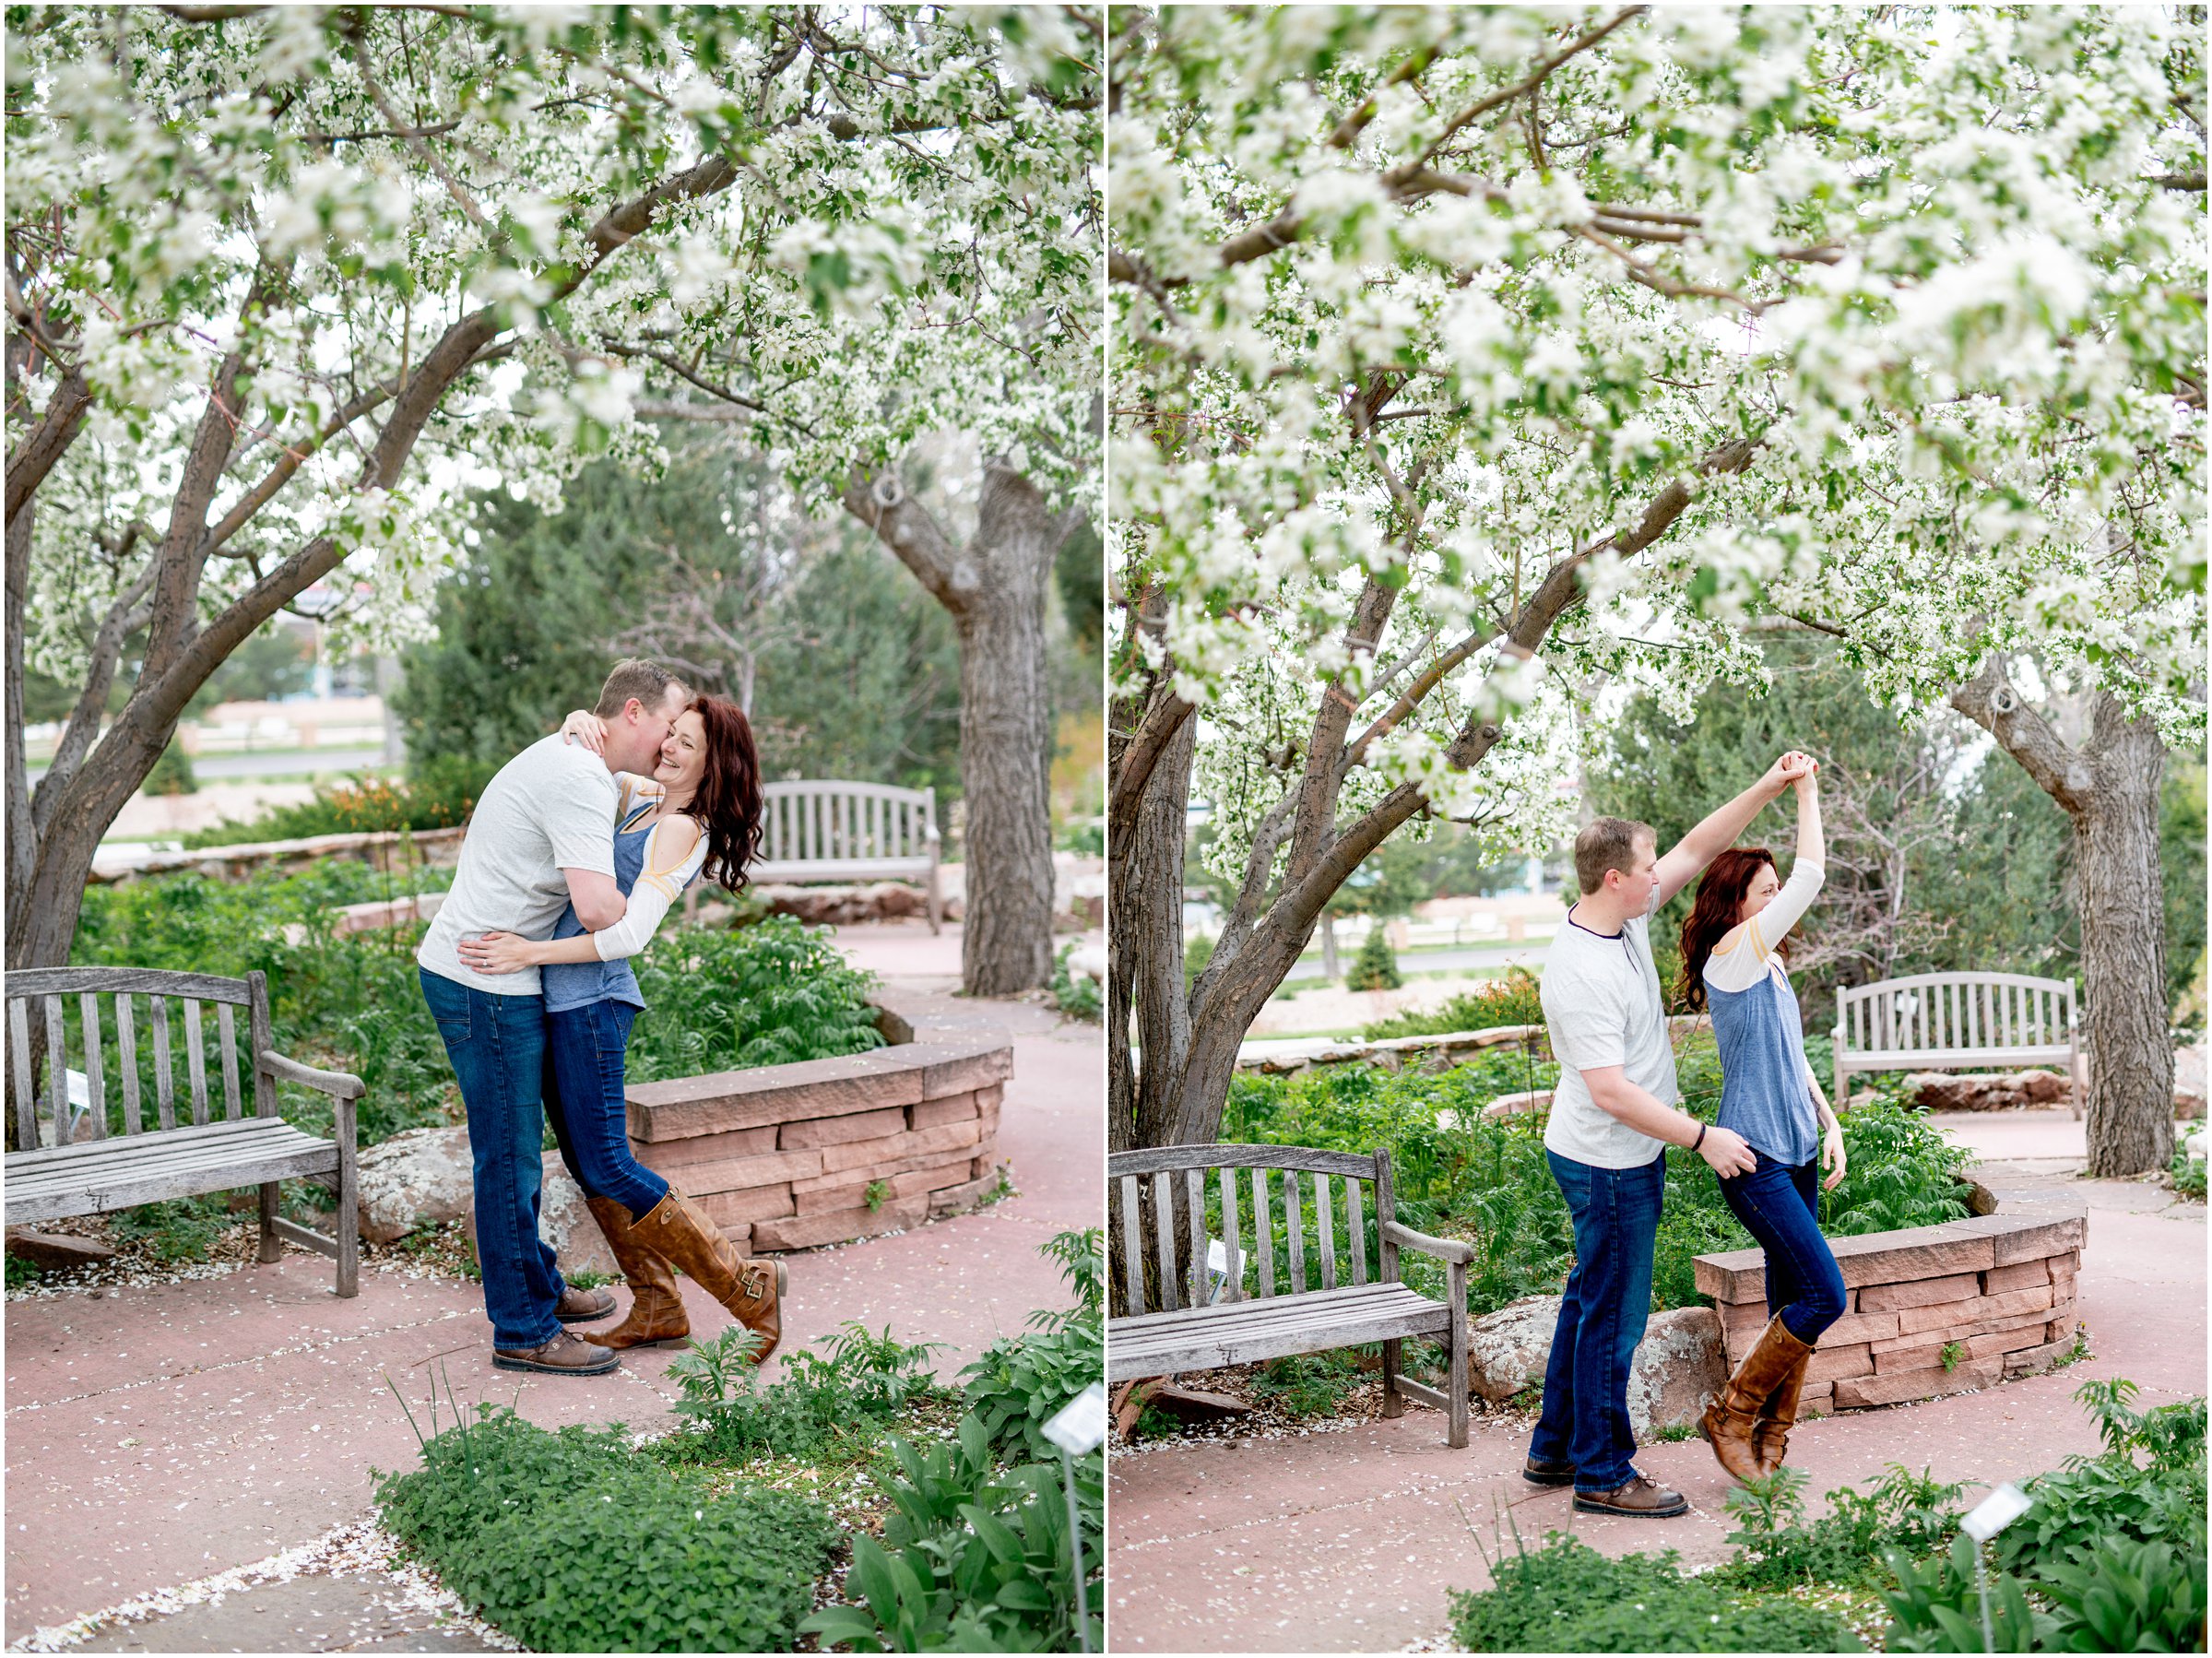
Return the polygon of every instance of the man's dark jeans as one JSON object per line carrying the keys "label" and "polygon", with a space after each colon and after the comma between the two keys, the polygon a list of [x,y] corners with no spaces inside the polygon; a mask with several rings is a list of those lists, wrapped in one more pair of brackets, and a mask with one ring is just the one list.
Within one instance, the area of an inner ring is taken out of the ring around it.
{"label": "man's dark jeans", "polygon": [[1767,1307],[1798,1340],[1811,1346],[1844,1313],[1846,1292],[1838,1264],[1818,1226],[1817,1158],[1793,1167],[1757,1153],[1755,1171],[1720,1182],[1724,1202],[1766,1251]]}
{"label": "man's dark jeans", "polygon": [[528,1350],[544,1344],[562,1330],[555,1309],[565,1287],[552,1249],[539,1237],[544,1124],[541,1094],[547,1021],[540,995],[491,995],[425,970],[418,970],[423,992],[444,1043],[464,1098],[472,1158],[478,1258],[496,1349]]}
{"label": "man's dark jeans", "polygon": [[1608,1169],[1579,1163],[1547,1151],[1546,1157],[1572,1216],[1576,1263],[1567,1279],[1547,1365],[1542,1412],[1529,1454],[1541,1463],[1573,1464],[1578,1492],[1613,1491],[1632,1478],[1635,1444],[1626,1406],[1626,1389],[1634,1353],[1644,1333],[1650,1303],[1654,1245],[1664,1190],[1664,1155],[1639,1168]]}
{"label": "man's dark jeans", "polygon": [[548,1036],[544,1102],[567,1170],[588,1198],[609,1198],[625,1208],[634,1221],[644,1218],[668,1195],[667,1178],[637,1162],[628,1138],[624,1086],[627,1040],[638,1009],[626,1002],[605,999],[547,1014]]}

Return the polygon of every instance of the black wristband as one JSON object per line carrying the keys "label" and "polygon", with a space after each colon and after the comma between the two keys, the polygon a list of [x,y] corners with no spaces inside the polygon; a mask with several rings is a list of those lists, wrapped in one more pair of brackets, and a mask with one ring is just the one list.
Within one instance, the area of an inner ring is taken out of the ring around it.
{"label": "black wristband", "polygon": [[1707,1125],[1700,1120],[1697,1138],[1689,1149],[1696,1151],[1701,1146],[1702,1141],[1705,1136]]}

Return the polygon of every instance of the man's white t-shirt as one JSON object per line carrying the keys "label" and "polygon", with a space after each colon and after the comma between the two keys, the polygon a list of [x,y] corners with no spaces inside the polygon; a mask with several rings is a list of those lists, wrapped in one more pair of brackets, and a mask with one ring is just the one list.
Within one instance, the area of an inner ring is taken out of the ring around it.
{"label": "man's white t-shirt", "polygon": [[1539,989],[1551,1045],[1561,1068],[1544,1140],[1548,1150],[1573,1161],[1608,1169],[1641,1167],[1664,1153],[1664,1143],[1625,1124],[1593,1102],[1581,1071],[1623,1066],[1626,1079],[1671,1107],[1679,1094],[1659,979],[1649,940],[1650,918],[1660,896],[1655,886],[1651,909],[1625,922],[1619,935],[1598,934],[1572,919],[1563,920],[1546,957]]}
{"label": "man's white t-shirt", "polygon": [[497,929],[539,942],[550,938],[571,896],[562,870],[574,868],[614,876],[613,839],[619,788],[603,759],[557,733],[530,746],[503,766],[488,785],[471,817],[451,890],[419,947],[417,960],[425,970],[492,994],[538,996],[541,989],[537,967],[494,976],[478,974],[461,963],[456,947],[463,937]]}

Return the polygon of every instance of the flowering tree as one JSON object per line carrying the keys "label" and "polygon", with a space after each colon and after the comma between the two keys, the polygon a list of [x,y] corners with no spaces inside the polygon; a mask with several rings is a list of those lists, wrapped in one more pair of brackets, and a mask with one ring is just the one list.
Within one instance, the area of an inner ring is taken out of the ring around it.
{"label": "flowering tree", "polygon": [[[1070,263],[1094,132],[1085,18],[1060,10],[863,10],[830,22],[812,8],[643,9],[174,6],[18,8],[8,58],[6,624],[9,965],[65,960],[93,847],[167,743],[186,701],[241,640],[319,582],[345,596],[344,624],[388,633],[414,617],[462,531],[456,484],[489,474],[549,506],[583,460],[607,452],[651,468],[657,386],[698,382],[774,432],[775,462],[826,508],[889,471],[917,435],[956,422],[976,432],[1052,518],[1088,472],[1087,278]],[[20,666],[27,658],[84,687],[46,777],[29,788],[21,742]],[[997,882],[979,868],[970,904],[988,913],[999,890],[1045,893],[1035,955],[1048,952],[1049,857]],[[128,703],[103,733],[100,717],[121,650],[140,634],[145,662]]]}
{"label": "flowering tree", "polygon": [[[1108,1020],[1115,1144],[1211,1140],[1245,1029],[1296,958],[1331,894],[1391,834],[1441,816],[1502,825],[1532,845],[1571,823],[1579,700],[1604,679],[1654,691],[1677,714],[1713,679],[1760,685],[1759,632],[1780,621],[1836,634],[1873,691],[1902,714],[1949,699],[2069,791],[2086,899],[2092,1167],[2132,1172],[2163,1162],[2171,1134],[2159,947],[2156,775],[2166,747],[2201,740],[2204,142],[2198,29],[2152,9],[1518,8],[1118,12],[1109,51],[1116,697],[1109,731],[1116,978]],[[1218,822],[1208,857],[1240,890],[1206,972],[1182,994],[1179,909],[1184,810],[1195,778]],[[2029,650],[2103,699],[2099,753],[2042,761],[2005,665]]]}

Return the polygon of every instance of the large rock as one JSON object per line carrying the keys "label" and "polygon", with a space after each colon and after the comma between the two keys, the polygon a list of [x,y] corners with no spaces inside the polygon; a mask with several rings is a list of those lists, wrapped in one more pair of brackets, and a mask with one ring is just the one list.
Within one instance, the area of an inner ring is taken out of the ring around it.
{"label": "large rock", "polygon": [[2029,1070],[2005,1073],[1981,1073],[1910,1072],[1903,1081],[1917,1105],[1932,1110],[1970,1111],[2046,1106],[2068,1101],[2072,1094],[2066,1077],[2055,1072]]}
{"label": "large rock", "polygon": [[[1721,1387],[1727,1374],[1720,1321],[1712,1309],[1699,1307],[1653,1313],[1633,1359],[1626,1401],[1633,1429],[1646,1437],[1663,1427],[1692,1425]],[[1470,1375],[1473,1392],[1493,1403],[1506,1403],[1530,1388],[1541,1389],[1562,1297],[1552,1296],[1527,1298],[1470,1322]]]}
{"label": "large rock", "polygon": [[408,1130],[361,1153],[359,1169],[359,1208],[361,1235],[365,1241],[391,1242],[424,1225],[466,1219],[470,1212],[473,1188],[470,1153],[465,1126]]}
{"label": "large rock", "polygon": [[[620,1270],[582,1192],[568,1173],[557,1152],[547,1152],[543,1156],[539,1234],[555,1251],[559,1269],[565,1277],[589,1272],[611,1278],[621,1276]],[[477,1249],[473,1212],[466,1231],[472,1254]]]}

